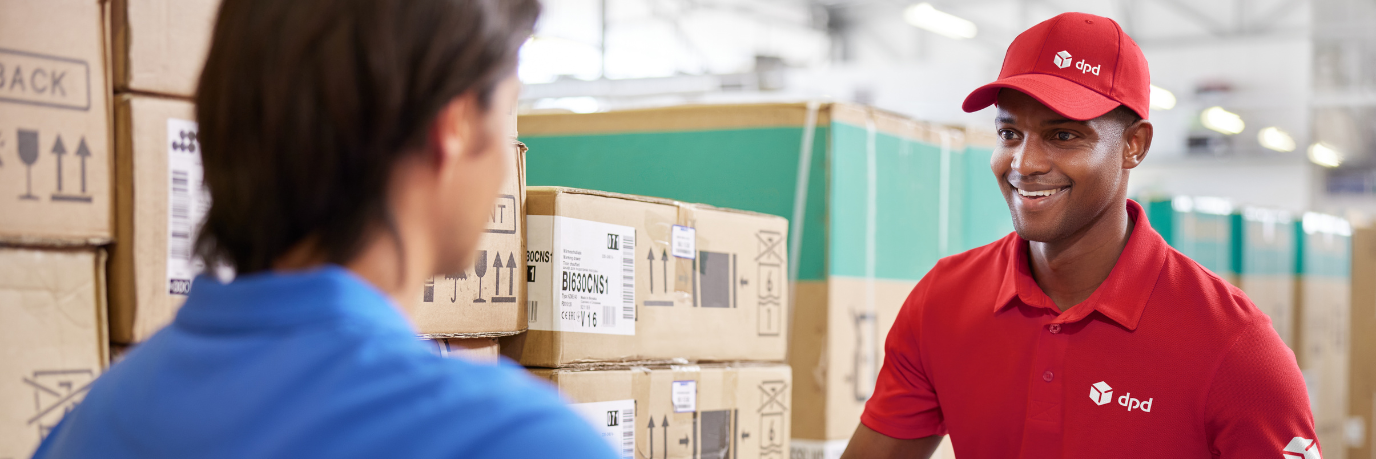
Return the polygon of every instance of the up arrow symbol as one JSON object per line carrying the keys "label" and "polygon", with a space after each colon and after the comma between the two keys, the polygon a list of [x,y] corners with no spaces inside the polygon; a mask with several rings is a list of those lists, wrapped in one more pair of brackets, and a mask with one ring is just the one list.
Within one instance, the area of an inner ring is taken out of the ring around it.
{"label": "up arrow symbol", "polygon": [[67,152],[59,134],[55,142],[52,152],[57,157],[57,191],[60,192],[63,190],[62,169],[62,158]]}
{"label": "up arrow symbol", "polygon": [[83,136],[82,137],[75,155],[81,159],[81,193],[85,195],[87,191],[86,180],[86,159],[91,156],[91,153]]}

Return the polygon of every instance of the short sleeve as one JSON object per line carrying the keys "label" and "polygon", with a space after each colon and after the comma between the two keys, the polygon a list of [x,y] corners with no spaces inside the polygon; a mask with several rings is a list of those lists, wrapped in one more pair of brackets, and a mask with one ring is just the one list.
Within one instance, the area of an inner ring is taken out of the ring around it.
{"label": "short sleeve", "polygon": [[1210,445],[1217,458],[1235,458],[1280,457],[1287,448],[1300,453],[1318,448],[1313,418],[1304,381],[1293,354],[1265,320],[1257,320],[1238,337],[1215,371],[1205,405],[1206,427]]}
{"label": "short sleeve", "polygon": [[873,395],[866,404],[861,420],[865,426],[887,436],[900,439],[914,439],[945,433],[942,415],[936,394],[927,376],[922,361],[920,348],[923,311],[931,276],[929,273],[914,289],[901,309],[886,339],[884,362],[878,377]]}

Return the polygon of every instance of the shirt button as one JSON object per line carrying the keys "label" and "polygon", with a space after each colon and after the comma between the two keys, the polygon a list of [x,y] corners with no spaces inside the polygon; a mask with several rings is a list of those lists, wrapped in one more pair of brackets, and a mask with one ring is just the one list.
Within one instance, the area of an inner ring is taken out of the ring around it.
{"label": "shirt button", "polygon": [[1050,324],[1048,327],[1049,332],[1053,334],[1057,334],[1060,332],[1061,328],[1060,324]]}
{"label": "shirt button", "polygon": [[1051,382],[1053,378],[1053,374],[1052,372],[1048,370],[1043,375],[1043,379],[1047,382]]}

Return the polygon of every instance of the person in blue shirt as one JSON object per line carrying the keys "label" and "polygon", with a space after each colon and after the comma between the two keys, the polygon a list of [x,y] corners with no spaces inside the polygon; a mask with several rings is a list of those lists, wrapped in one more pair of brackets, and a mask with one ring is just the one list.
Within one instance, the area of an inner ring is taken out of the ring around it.
{"label": "person in blue shirt", "polygon": [[438,357],[418,339],[405,306],[429,276],[469,267],[512,154],[508,125],[520,85],[514,77],[518,49],[530,35],[539,10],[537,0],[224,0],[195,99],[204,176],[212,204],[194,247],[207,266],[231,266],[236,274],[232,282],[205,275],[195,279],[184,306],[170,325],[136,348],[95,382],[83,402],[49,433],[35,458],[521,458],[525,457],[610,458],[616,456],[589,424],[565,407],[553,389],[511,364],[491,365]]}

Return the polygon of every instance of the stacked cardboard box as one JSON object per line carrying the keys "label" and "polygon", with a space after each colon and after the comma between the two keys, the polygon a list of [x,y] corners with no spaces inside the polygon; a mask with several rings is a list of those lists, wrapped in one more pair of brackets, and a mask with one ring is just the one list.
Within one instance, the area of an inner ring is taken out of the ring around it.
{"label": "stacked cardboard box", "polygon": [[[993,183],[987,164],[991,141],[969,155],[962,131],[924,123],[865,107],[843,104],[762,104],[758,105],[691,106],[586,114],[542,114],[521,116],[522,140],[532,147],[529,182],[540,185],[562,185],[682,199],[788,217],[791,223],[787,256],[795,263],[789,279],[795,279],[789,359],[794,383],[792,429],[795,455],[808,457],[842,449],[856,427],[882,361],[884,337],[909,291],[940,257],[977,243],[989,243],[1000,229],[982,227],[967,238],[965,221],[986,215],[962,203],[964,187]],[[980,194],[978,202],[998,204],[989,213],[1008,213],[995,187],[994,198]]]}
{"label": "stacked cardboard box", "polygon": [[46,1],[0,0],[0,91],[0,457],[28,457],[51,428],[84,397],[91,381],[103,371],[109,358],[106,334],[105,257],[103,246],[111,241],[111,161],[109,135],[109,86],[105,62],[105,37],[100,0],[60,0]]}
{"label": "stacked cardboard box", "polygon": [[1259,309],[1270,317],[1273,327],[1284,342],[1294,350],[1296,314],[1294,290],[1294,271],[1296,251],[1293,219],[1288,211],[1255,207],[1243,207],[1240,212],[1232,214],[1231,230],[1233,234],[1232,241],[1230,270],[1234,275],[1229,281],[1240,288]]}
{"label": "stacked cardboard box", "polygon": [[1299,333],[1296,355],[1308,389],[1319,442],[1326,447],[1326,457],[1345,459],[1345,431],[1348,419],[1348,395],[1352,334],[1351,273],[1351,226],[1345,219],[1325,214],[1305,213],[1296,230],[1298,258],[1297,286]]}
{"label": "stacked cardboard box", "polygon": [[782,458],[787,455],[791,373],[784,361],[788,332],[786,325],[787,220],[779,217],[662,199],[570,188],[530,187],[527,200],[527,268],[529,332],[502,339],[502,352],[551,380],[625,457],[643,457],[653,451],[665,458],[732,457]]}
{"label": "stacked cardboard box", "polygon": [[[118,0],[109,5],[115,97],[116,186],[116,241],[111,266],[111,337],[117,344],[139,343],[171,321],[184,299],[193,277],[204,268],[192,255],[192,243],[210,202],[202,183],[194,108],[191,102],[208,47],[219,0]],[[431,279],[412,306],[416,326],[424,336],[436,339],[510,335],[524,330],[524,288],[497,288],[494,277],[461,272]],[[508,133],[514,145],[506,184],[495,204],[478,259],[484,263],[511,263],[522,250],[523,151],[515,142],[515,113],[510,114]],[[493,268],[492,272],[524,270],[522,265]],[[486,264],[473,270],[486,274]]]}
{"label": "stacked cardboard box", "polygon": [[1351,340],[1349,362],[1349,379],[1348,420],[1344,427],[1344,434],[1348,447],[1348,457],[1354,459],[1376,457],[1376,283],[1371,282],[1376,276],[1376,227],[1354,227],[1351,239],[1351,277],[1354,281],[1351,288],[1350,313]]}
{"label": "stacked cardboard box", "polygon": [[789,453],[790,370],[785,365],[737,364],[639,366],[591,371],[576,369],[532,369],[536,375],[548,378],[575,403],[571,407],[590,422],[598,433],[612,443],[619,456],[625,458],[786,458]]}

